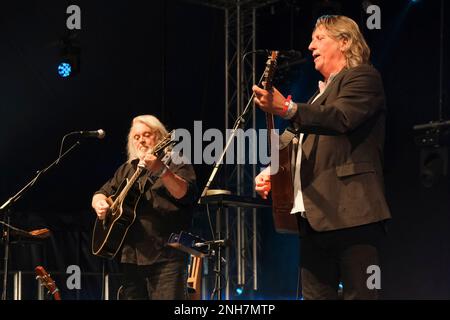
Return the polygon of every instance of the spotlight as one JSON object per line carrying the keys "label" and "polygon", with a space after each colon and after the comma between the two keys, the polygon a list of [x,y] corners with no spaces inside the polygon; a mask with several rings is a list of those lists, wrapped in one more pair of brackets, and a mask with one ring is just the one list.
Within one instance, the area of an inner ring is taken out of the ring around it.
{"label": "spotlight", "polygon": [[60,60],[57,67],[58,74],[63,78],[72,77],[80,71],[80,55],[81,51],[79,46],[76,40],[77,34],[75,33],[71,33],[63,37],[60,42],[61,46],[60,51]]}
{"label": "spotlight", "polygon": [[61,77],[65,78],[69,76],[72,72],[72,67],[70,63],[65,62],[61,62],[58,66],[58,73]]}
{"label": "spotlight", "polygon": [[240,296],[242,294],[244,290],[244,288],[240,286],[241,287],[237,287],[235,291],[236,291],[236,294]]}

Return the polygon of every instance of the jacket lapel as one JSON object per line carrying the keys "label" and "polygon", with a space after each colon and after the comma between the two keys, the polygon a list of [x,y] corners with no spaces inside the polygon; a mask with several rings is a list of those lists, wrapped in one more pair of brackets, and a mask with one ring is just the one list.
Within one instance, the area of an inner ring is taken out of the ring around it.
{"label": "jacket lapel", "polygon": [[[347,73],[348,69],[345,69],[345,68],[339,72],[332,80],[330,84],[328,85],[323,93],[317,100],[312,103],[313,105],[320,104],[318,105],[322,104],[329,94],[331,89],[332,88],[338,83],[340,78],[341,78]],[[313,96],[308,102],[309,103],[311,103],[313,99],[318,93],[318,91],[316,91],[316,92]]]}
{"label": "jacket lapel", "polygon": [[303,141],[302,146],[303,157],[304,157],[307,159],[309,159],[314,143],[314,137],[316,137],[316,135],[314,134],[308,134],[305,140]]}
{"label": "jacket lapel", "polygon": [[307,102],[307,104],[311,104],[315,97],[319,94],[319,90],[316,90],[316,91]]}
{"label": "jacket lapel", "polygon": [[[313,102],[314,98],[319,94],[319,90],[317,90],[313,96],[309,99],[307,103],[310,104],[315,105],[319,105],[323,103],[325,101],[329,94],[332,87],[336,85],[341,77],[345,74],[347,70],[345,69],[338,74],[326,88],[325,90],[320,97],[319,97]],[[318,135],[314,134],[308,134],[305,140],[303,141],[302,146],[303,154],[306,159],[308,159],[309,158],[314,145],[315,137]]]}

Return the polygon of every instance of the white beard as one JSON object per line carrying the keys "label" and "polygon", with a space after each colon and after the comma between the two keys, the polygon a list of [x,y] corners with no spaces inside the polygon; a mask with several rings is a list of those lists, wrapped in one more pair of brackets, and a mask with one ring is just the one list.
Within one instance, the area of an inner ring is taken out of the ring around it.
{"label": "white beard", "polygon": [[147,153],[148,153],[149,149],[150,148],[144,147],[139,147],[139,148],[136,152],[137,157],[142,160]]}

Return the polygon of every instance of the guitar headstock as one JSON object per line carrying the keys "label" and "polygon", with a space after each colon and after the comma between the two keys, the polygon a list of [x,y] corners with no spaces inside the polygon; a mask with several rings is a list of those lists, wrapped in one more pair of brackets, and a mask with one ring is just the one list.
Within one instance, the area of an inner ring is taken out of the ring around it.
{"label": "guitar headstock", "polygon": [[271,52],[268,57],[268,59],[266,63],[266,67],[264,73],[264,80],[263,78],[264,85],[264,89],[269,91],[272,89],[273,85],[272,80],[273,82],[273,78],[276,68],[277,65],[278,51],[271,51]]}
{"label": "guitar headstock", "polygon": [[153,149],[152,153],[158,157],[162,156],[165,153],[169,151],[174,146],[180,142],[175,140],[174,141],[175,135],[175,133],[173,129],[171,132],[170,132],[160,141],[157,144]]}
{"label": "guitar headstock", "polygon": [[53,295],[55,299],[59,298],[58,290],[59,291],[56,285],[54,280],[53,280],[48,272],[41,266],[37,266],[36,268],[35,266],[36,279],[40,279],[42,281],[42,285],[46,287],[49,292],[49,293]]}

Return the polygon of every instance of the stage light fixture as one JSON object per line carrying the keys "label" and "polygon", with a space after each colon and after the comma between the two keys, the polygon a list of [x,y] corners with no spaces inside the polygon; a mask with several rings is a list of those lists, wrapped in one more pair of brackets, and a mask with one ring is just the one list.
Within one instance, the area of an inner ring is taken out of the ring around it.
{"label": "stage light fixture", "polygon": [[70,63],[66,62],[61,62],[58,66],[58,73],[61,77],[65,78],[69,76],[72,72],[72,67]]}
{"label": "stage light fixture", "polygon": [[80,69],[80,58],[81,50],[76,39],[77,35],[73,33],[64,36],[60,42],[60,58],[57,67],[58,74],[63,78],[68,78],[73,76],[79,73]]}

